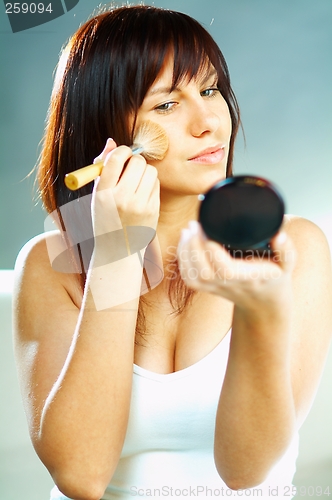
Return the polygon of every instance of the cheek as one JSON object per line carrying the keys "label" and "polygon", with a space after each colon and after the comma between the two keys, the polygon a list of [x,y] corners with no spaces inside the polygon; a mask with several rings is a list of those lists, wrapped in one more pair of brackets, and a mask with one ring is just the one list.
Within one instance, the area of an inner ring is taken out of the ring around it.
{"label": "cheek", "polygon": [[224,129],[228,134],[230,138],[232,131],[232,122],[230,112],[227,104],[225,100],[223,98],[223,106],[220,114],[221,118],[221,122]]}
{"label": "cheek", "polygon": [[228,121],[227,121],[229,133],[229,138],[231,137],[232,131],[232,122],[230,114],[228,114]]}
{"label": "cheek", "polygon": [[158,177],[162,185],[168,184],[166,185],[172,184],[172,180],[178,179],[179,174],[183,175],[182,174],[183,170],[183,162],[181,159],[184,155],[180,149],[179,144],[181,144],[181,140],[179,140],[179,136],[173,136],[173,134],[167,134],[169,139],[169,145],[168,150],[164,159],[160,161],[148,161],[151,165],[155,166],[158,172]]}
{"label": "cheek", "polygon": [[168,138],[168,149],[166,155],[164,159],[161,163],[164,165],[169,164],[170,168],[176,161],[182,158],[183,154],[181,154],[181,143],[184,143],[181,140],[180,130],[176,129],[178,128],[175,122],[172,126],[168,127],[164,127],[164,129]]}
{"label": "cheek", "polygon": [[220,120],[220,124],[223,129],[224,133],[229,132],[229,135],[231,135],[232,125],[231,116],[228,105],[226,101],[222,95],[220,94],[215,105],[215,111],[217,115],[218,113]]}

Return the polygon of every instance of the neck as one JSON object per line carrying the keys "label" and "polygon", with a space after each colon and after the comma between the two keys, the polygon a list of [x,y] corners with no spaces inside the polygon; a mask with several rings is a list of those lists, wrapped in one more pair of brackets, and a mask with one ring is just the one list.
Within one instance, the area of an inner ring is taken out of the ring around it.
{"label": "neck", "polygon": [[198,216],[199,202],[197,195],[179,196],[172,196],[161,194],[160,214],[158,224],[157,232],[160,246],[164,263],[169,259],[171,254],[174,255],[178,245],[182,229],[186,228],[190,220],[197,220]]}

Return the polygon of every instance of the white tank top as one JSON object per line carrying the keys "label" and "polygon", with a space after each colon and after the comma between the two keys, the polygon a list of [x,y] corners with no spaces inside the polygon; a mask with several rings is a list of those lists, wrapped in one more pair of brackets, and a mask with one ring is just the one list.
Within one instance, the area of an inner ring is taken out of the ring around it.
{"label": "white tank top", "polygon": [[[187,499],[191,497],[208,498],[231,496],[240,496],[234,491],[228,489],[216,470],[213,456],[215,421],[220,392],[225,375],[229,351],[230,331],[225,338],[205,357],[190,367],[168,374],[158,374],[134,365],[132,395],[128,427],[125,441],[117,469],[104,495],[103,500],[143,498],[167,498]],[[295,473],[298,450],[298,434],[296,434],[286,453],[270,472],[263,484],[242,492],[242,496],[269,499],[292,499],[292,479]],[[66,500],[56,487],[52,491],[51,500]]]}

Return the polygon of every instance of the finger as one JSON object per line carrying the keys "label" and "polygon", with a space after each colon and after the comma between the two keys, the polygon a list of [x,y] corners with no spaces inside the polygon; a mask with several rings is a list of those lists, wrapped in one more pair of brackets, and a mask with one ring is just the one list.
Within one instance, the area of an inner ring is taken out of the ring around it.
{"label": "finger", "polygon": [[206,247],[210,253],[211,264],[219,277],[223,279],[224,283],[242,283],[243,285],[251,280],[268,280],[272,273],[276,274],[275,266],[270,263],[267,259],[245,258],[233,258],[223,246],[211,240],[207,240]]}
{"label": "finger", "polygon": [[234,292],[243,288],[246,289],[249,287],[249,282],[251,266],[246,266],[245,262],[238,259],[233,259],[225,249],[218,243],[206,238],[199,224],[195,222],[189,222],[189,228],[184,231],[183,237],[181,243],[178,248],[178,254],[181,259],[180,271],[183,278],[189,287],[222,296],[229,300],[234,300]]}
{"label": "finger", "polygon": [[229,253],[221,244],[217,242],[207,238],[200,224],[198,230],[198,235],[200,239],[202,245],[205,249],[211,263],[211,266],[220,273],[223,268],[223,279],[226,276],[233,275],[233,272],[229,272],[227,271],[233,267],[234,260]]}
{"label": "finger", "polygon": [[157,187],[159,193],[159,187],[158,172],[156,168],[152,166],[147,164],[145,169],[144,174],[141,178],[137,190],[137,194],[148,200],[153,194]]}
{"label": "finger", "polygon": [[[160,205],[160,182],[158,176],[156,176],[152,190],[150,196],[149,201],[151,201],[154,199],[155,199],[158,205],[158,208]],[[159,212],[159,208],[158,209]]]}
{"label": "finger", "polygon": [[111,138],[108,138],[105,146],[101,154],[96,157],[93,162],[94,164],[99,162],[103,162],[105,159],[108,153],[117,147],[117,145],[115,141]]}
{"label": "finger", "polygon": [[201,225],[198,221],[190,221],[189,224],[192,233],[197,235],[198,240],[202,250],[210,249],[209,250],[208,254],[211,258],[211,264],[219,264],[219,262],[223,262],[227,265],[231,263],[233,259],[232,258],[227,250],[219,243],[215,241],[208,238],[203,229]]}
{"label": "finger", "polygon": [[[189,266],[194,267],[198,270],[197,281],[204,286],[207,291],[215,291],[216,287],[223,288],[244,274],[243,270],[239,269],[239,262],[231,257],[229,253],[225,250],[223,246],[216,242],[207,238],[198,221],[190,221],[189,225],[189,229],[184,231],[183,243],[179,247],[179,252],[187,252],[186,265],[183,265],[188,276],[189,272]],[[192,278],[195,278],[195,271],[190,272]]]}
{"label": "finger", "polygon": [[144,175],[147,166],[146,161],[142,156],[138,155],[133,155],[129,160],[123,172],[118,184],[119,191],[123,191],[127,194],[134,194],[137,190],[142,178]]}
{"label": "finger", "polygon": [[273,251],[273,255],[272,260],[280,266],[285,272],[290,274],[293,270],[296,262],[296,250],[292,241],[285,231],[280,231],[271,241],[271,247]]}
{"label": "finger", "polygon": [[122,172],[124,168],[125,162],[133,155],[132,151],[129,147],[125,146],[119,146],[107,153],[105,159],[103,160],[104,164],[104,167],[101,174],[100,179],[98,186],[98,190],[106,189],[115,187],[118,182]]}

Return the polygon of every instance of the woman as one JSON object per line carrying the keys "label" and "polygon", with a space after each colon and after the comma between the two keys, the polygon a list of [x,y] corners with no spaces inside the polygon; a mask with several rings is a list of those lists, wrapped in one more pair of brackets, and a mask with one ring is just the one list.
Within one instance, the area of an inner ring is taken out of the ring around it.
{"label": "woman", "polygon": [[[331,267],[327,243],[319,229],[307,220],[287,216],[281,232],[272,240],[274,258],[266,261],[233,259],[219,244],[207,240],[197,222],[198,195],[232,173],[234,141],[239,125],[239,111],[231,88],[226,63],[212,38],[198,23],[184,14],[138,5],[110,10],[88,21],[75,34],[62,55],[56,76],[38,175],[42,198],[49,213],[58,214],[59,230],[36,237],[22,249],[16,267],[15,318],[15,346],[24,402],[34,447],[56,483],[51,499],[97,499],[170,496],[226,496],[233,490],[254,488],[246,492],[263,498],[291,496],[295,493],[291,485],[297,452],[297,431],[309,411],[321,374],[331,335]],[[133,155],[129,146],[138,127],[147,120],[159,124],[166,132],[170,144],[165,159],[147,163],[142,155]],[[158,233],[147,248],[118,261],[109,257],[115,242],[105,236],[124,226],[150,227]],[[64,174],[92,162],[97,157],[105,164],[99,180],[74,193],[64,187]],[[161,261],[164,277],[143,295],[139,290],[145,277],[141,259]],[[70,259],[77,268],[52,269],[51,255],[59,254],[64,240],[71,245]],[[92,239],[95,244],[82,250],[81,243]],[[62,208],[71,207],[65,222]]]}

